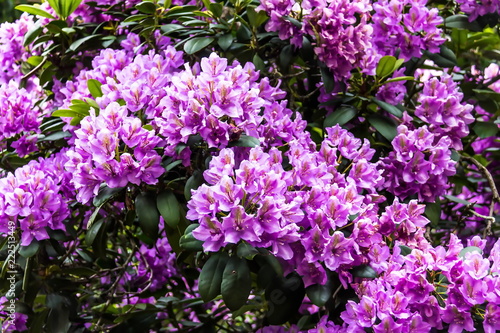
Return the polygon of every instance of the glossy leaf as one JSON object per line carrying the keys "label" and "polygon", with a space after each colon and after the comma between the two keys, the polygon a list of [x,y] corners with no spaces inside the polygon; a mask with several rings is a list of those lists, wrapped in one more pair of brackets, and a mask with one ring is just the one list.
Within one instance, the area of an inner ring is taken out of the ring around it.
{"label": "glossy leaf", "polygon": [[103,95],[101,88],[102,84],[102,83],[94,79],[89,79],[88,81],[87,79],[87,84],[89,91],[94,98],[102,97]]}
{"label": "glossy leaf", "polygon": [[324,128],[335,126],[337,124],[341,126],[347,123],[354,118],[355,118],[359,111],[355,107],[348,105],[342,105],[327,116],[324,122]]}
{"label": "glossy leaf", "polygon": [[385,56],[380,59],[380,60],[376,68],[376,75],[381,78],[386,77],[390,75],[394,72],[397,59],[396,57],[392,56]]}
{"label": "glossy leaf", "polygon": [[393,120],[389,118],[378,115],[370,115],[368,118],[368,122],[383,136],[389,141],[393,140],[397,134],[397,126]]}
{"label": "glossy leaf", "polygon": [[200,274],[198,287],[199,293],[204,302],[208,302],[212,300],[216,297],[221,294],[221,287],[223,276],[224,271],[227,263],[229,261],[229,257],[227,253],[223,252],[213,254],[208,260],[203,267]]}
{"label": "glossy leaf", "polygon": [[139,219],[139,223],[144,233],[150,238],[155,239],[158,237],[159,227],[159,223],[160,215],[156,206],[156,199],[151,193],[143,192],[136,197],[135,204],[135,208],[137,215]]}
{"label": "glossy leaf", "polygon": [[184,189],[184,195],[186,199],[186,200],[190,200],[192,194],[192,190],[196,190],[202,183],[203,185],[203,177],[202,172],[198,171],[200,170],[195,170],[195,171],[191,177],[187,180]]}
{"label": "glossy leaf", "polygon": [[236,311],[244,305],[248,299],[251,289],[251,280],[250,271],[246,259],[241,259],[233,255],[228,261],[223,272],[221,287],[221,291],[222,297],[227,307],[232,311]]}
{"label": "glossy leaf", "polygon": [[16,6],[15,9],[29,13],[35,15],[51,19],[55,19],[55,17],[49,13],[39,7],[39,5],[28,5],[22,4]]}
{"label": "glossy leaf", "polygon": [[368,265],[361,265],[356,267],[355,267],[351,270],[351,274],[355,277],[366,278],[374,278],[378,277],[376,272],[373,268]]}
{"label": "glossy leaf", "polygon": [[375,104],[376,104],[382,109],[386,111],[399,118],[403,117],[403,113],[400,109],[393,105],[377,99],[378,98],[373,97],[372,100]]}
{"label": "glossy leaf", "polygon": [[488,122],[476,122],[476,123],[473,127],[474,132],[481,138],[485,138],[489,137],[496,136],[499,130],[498,125]]}
{"label": "glossy leaf", "polygon": [[196,37],[187,41],[184,45],[184,51],[188,54],[193,54],[205,48],[212,43],[215,39],[212,37]]}
{"label": "glossy leaf", "polygon": [[228,146],[231,147],[237,146],[240,147],[251,147],[249,148],[261,146],[260,145],[260,141],[258,138],[250,136],[244,134],[242,135],[241,135],[239,139],[235,141],[231,141]]}
{"label": "glossy leaf", "polygon": [[165,222],[169,227],[174,228],[178,225],[181,217],[180,212],[180,207],[176,197],[174,193],[169,190],[165,190],[158,194],[156,203],[159,211]]}
{"label": "glossy leaf", "polygon": [[29,245],[25,246],[20,246],[19,250],[19,254],[23,257],[25,258],[29,258],[35,255],[38,251],[40,247],[40,243],[36,240],[34,239]]}

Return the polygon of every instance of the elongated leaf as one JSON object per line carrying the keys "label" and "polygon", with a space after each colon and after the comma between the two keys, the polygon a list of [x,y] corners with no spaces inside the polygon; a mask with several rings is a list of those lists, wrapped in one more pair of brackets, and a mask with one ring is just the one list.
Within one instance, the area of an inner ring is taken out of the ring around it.
{"label": "elongated leaf", "polygon": [[180,207],[176,197],[174,193],[169,190],[167,190],[160,193],[157,197],[157,207],[159,211],[165,222],[169,227],[174,228],[178,225],[181,217],[180,212]]}
{"label": "elongated leaf", "polygon": [[242,147],[256,147],[260,145],[260,141],[258,138],[250,136],[244,134],[242,135],[241,135],[239,139],[235,141],[231,141],[228,146],[231,147],[235,146]]}
{"label": "elongated leaf", "polygon": [[329,281],[324,285],[322,285],[318,284],[310,286],[306,289],[306,293],[310,300],[317,306],[321,307],[325,305],[332,296],[333,292],[333,285],[334,284]]}
{"label": "elongated leaf", "polygon": [[250,270],[246,261],[246,259],[241,259],[237,256],[233,256],[228,261],[224,270],[221,286],[221,294],[226,305],[231,311],[235,311],[242,307],[247,302],[251,289],[251,281]]}
{"label": "elongated leaf", "polygon": [[487,122],[478,122],[474,125],[473,129],[476,134],[481,138],[485,138],[489,137],[496,136],[499,130],[498,125],[493,123]]}
{"label": "elongated leaf", "polygon": [[483,30],[479,24],[476,21],[470,22],[468,16],[464,15],[453,15],[446,18],[444,23],[447,28],[455,28],[469,30],[474,32],[478,32]]}
{"label": "elongated leaf", "polygon": [[152,2],[148,1],[144,1],[135,6],[135,7],[139,12],[147,14],[154,14],[156,11],[156,5]]}
{"label": "elongated leaf", "polygon": [[[85,235],[85,242],[88,246],[92,245],[101,228],[103,227],[104,219],[101,219],[94,223],[93,223],[87,231]],[[100,209],[98,208],[95,210],[97,211]]]}
{"label": "elongated leaf", "polygon": [[101,38],[103,36],[99,34],[95,34],[97,35],[92,35],[81,38],[72,43],[69,47],[69,50],[72,51],[76,51],[85,44],[92,40]]}
{"label": "elongated leaf", "polygon": [[119,194],[125,189],[125,187],[113,188],[111,188],[104,184],[102,184],[96,197],[94,197],[93,201],[93,205],[96,207],[102,206],[102,205],[118,195]]}
{"label": "elongated leaf", "polygon": [[295,273],[293,273],[284,278],[274,279],[266,289],[265,296],[268,303],[268,312],[266,313],[266,317],[270,325],[280,325],[286,322],[291,318],[293,318],[298,311],[305,295],[304,283],[299,275]]}
{"label": "elongated leaf", "polygon": [[19,5],[15,7],[15,9],[29,13],[35,15],[51,19],[55,19],[55,17],[49,13],[42,9],[37,5],[26,5],[22,4],[24,5]]}
{"label": "elongated leaf", "polygon": [[94,79],[89,79],[88,81],[87,79],[87,84],[90,94],[95,98],[102,97],[103,95],[101,88],[102,84],[102,83]]}
{"label": "elongated leaf", "polygon": [[190,200],[192,194],[191,190],[196,190],[203,182],[203,177],[202,173],[198,170],[196,170],[193,174],[186,182],[184,190],[184,193],[186,200]]}
{"label": "elongated leaf", "polygon": [[377,99],[373,97],[372,100],[373,102],[379,106],[379,107],[388,112],[399,118],[403,117],[403,113],[400,109],[393,105]]}
{"label": "elongated leaf", "polygon": [[396,57],[392,56],[385,56],[380,59],[380,60],[376,68],[376,75],[381,78],[386,77],[390,75],[394,72],[397,59]]}
{"label": "elongated leaf", "polygon": [[19,250],[19,254],[23,257],[25,258],[29,258],[35,255],[38,251],[40,247],[40,243],[36,240],[34,239],[29,245],[25,246],[21,246]]}
{"label": "elongated leaf", "polygon": [[342,105],[327,116],[324,122],[324,128],[335,126],[337,123],[341,126],[347,123],[351,120],[357,115],[358,111],[355,107],[348,105]]}
{"label": "elongated leaf", "polygon": [[159,221],[160,215],[156,206],[156,198],[151,194],[146,192],[142,192],[136,197],[135,204],[135,208],[137,215],[139,219],[139,223],[144,233],[150,238],[155,239],[158,237],[159,225]]}
{"label": "elongated leaf", "polygon": [[204,302],[207,302],[213,299],[219,295],[221,291],[221,286],[223,275],[224,270],[229,259],[228,253],[222,252],[224,253],[216,253],[211,256],[208,260],[203,267],[199,277],[199,286],[198,284],[199,293]]}
{"label": "elongated leaf", "polygon": [[205,48],[212,43],[215,39],[212,37],[196,37],[187,41],[184,45],[184,51],[188,54],[193,54]]}
{"label": "elongated leaf", "polygon": [[374,278],[378,277],[376,272],[373,268],[368,265],[361,265],[356,267],[355,267],[351,270],[351,274],[355,277],[368,278]]}
{"label": "elongated leaf", "polygon": [[52,116],[55,117],[78,117],[84,115],[80,112],[78,112],[73,110],[61,109],[62,110],[57,110],[52,113]]}
{"label": "elongated leaf", "polygon": [[395,123],[390,119],[389,118],[374,114],[368,117],[368,120],[371,125],[383,136],[387,139],[387,140],[392,141],[397,134],[397,127]]}

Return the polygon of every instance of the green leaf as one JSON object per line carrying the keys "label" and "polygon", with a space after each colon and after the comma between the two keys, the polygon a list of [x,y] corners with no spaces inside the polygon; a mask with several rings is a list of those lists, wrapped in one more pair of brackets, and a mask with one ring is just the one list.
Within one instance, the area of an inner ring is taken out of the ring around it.
{"label": "green leaf", "polygon": [[96,208],[97,207],[101,206],[121,193],[125,188],[125,187],[114,188],[110,188],[110,187],[103,183],[101,185],[97,195],[93,200],[93,204]]}
{"label": "green leaf", "polygon": [[146,192],[142,192],[136,197],[135,204],[135,208],[137,215],[139,219],[139,223],[144,233],[149,237],[155,240],[158,236],[159,228],[159,221],[160,215],[156,206],[156,200],[154,196],[150,193]]}
{"label": "green leaf", "polygon": [[380,59],[380,60],[376,68],[376,76],[382,78],[386,77],[390,75],[394,72],[397,60],[397,58],[393,56],[385,56]]}
{"label": "green leaf", "polygon": [[291,17],[287,16],[283,16],[280,18],[290,22],[291,23],[296,27],[300,29],[302,28],[302,23],[299,21]]}
{"label": "green leaf", "polygon": [[324,87],[326,93],[331,93],[333,90],[335,85],[335,81],[333,76],[331,72],[327,67],[323,66],[320,69],[322,79]]}
{"label": "green leaf", "polygon": [[101,88],[102,84],[102,83],[94,79],[89,79],[88,81],[87,79],[87,84],[90,94],[95,98],[102,97],[103,95]]}
{"label": "green leaf", "polygon": [[187,41],[184,45],[184,51],[188,54],[193,54],[205,48],[212,43],[215,39],[212,37],[196,37]]}
{"label": "green leaf", "polygon": [[247,243],[243,242],[238,245],[237,249],[237,253],[238,257],[247,259],[252,260],[259,252],[256,248]]}
{"label": "green leaf", "polygon": [[15,9],[29,13],[35,15],[51,19],[55,19],[55,17],[49,13],[39,7],[39,5],[26,5],[22,4],[15,7]]}
{"label": "green leaf", "polygon": [[223,51],[227,51],[233,42],[233,38],[234,39],[231,33],[226,33],[228,34],[220,35],[218,38],[217,42]]}
{"label": "green leaf", "polygon": [[191,251],[202,251],[203,249],[203,242],[197,239],[192,235],[192,231],[197,228],[200,224],[190,224],[183,233],[185,234],[181,236],[179,241],[180,247],[186,250]]}
{"label": "green leaf", "polygon": [[467,247],[466,247],[460,251],[459,256],[460,258],[465,259],[466,254],[468,253],[477,252],[481,254],[484,252],[478,247],[474,246],[469,246]]}
{"label": "green leaf", "polygon": [[414,77],[412,76],[402,76],[400,77],[392,78],[385,81],[385,83],[395,82],[404,81],[409,81],[414,80]]}
{"label": "green leaf", "polygon": [[[39,24],[35,24],[25,35],[24,37],[23,46],[27,46],[31,44],[40,34],[43,30],[43,29]],[[43,59],[43,57],[39,56],[33,56],[29,58],[27,62],[34,66],[37,66]],[[39,62],[35,64],[34,63],[29,61],[29,60],[34,57],[40,58]]]}
{"label": "green leaf", "polygon": [[446,68],[450,68],[456,66],[457,66],[457,60],[455,54],[450,49],[443,45],[440,48],[440,52],[439,54],[431,53],[428,51],[424,51],[425,55],[427,55],[429,59],[431,59],[437,66]]}
{"label": "green leaf", "polygon": [[57,110],[52,113],[52,116],[55,117],[78,117],[84,115],[80,112],[78,112],[73,110],[61,109],[62,110]]}
{"label": "green leaf", "polygon": [[373,268],[368,265],[361,265],[356,267],[355,267],[351,270],[351,274],[355,277],[366,278],[374,278],[378,277],[376,272]]}
{"label": "green leaf", "polygon": [[71,137],[73,135],[69,132],[65,131],[58,131],[54,133],[53,133],[38,140],[39,142],[46,141],[55,141],[59,140],[63,138]]}
{"label": "green leaf", "polygon": [[264,70],[265,68],[265,64],[261,57],[257,54],[255,54],[252,60],[253,64],[254,64],[256,69],[259,70]]}
{"label": "green leaf", "polygon": [[330,114],[325,118],[324,124],[324,128],[335,126],[337,123],[341,126],[347,123],[354,118],[358,114],[358,110],[354,107],[350,105],[342,105],[336,109]]}
{"label": "green leaf", "polygon": [[159,193],[156,204],[159,211],[165,222],[169,227],[174,228],[179,224],[181,216],[180,213],[180,207],[176,197],[174,193],[170,190],[166,190]]}
{"label": "green leaf", "polygon": [[[88,229],[85,235],[85,242],[88,246],[92,245],[102,227],[103,227],[104,219],[101,219],[92,224]],[[96,207],[96,211],[100,210]]]}
{"label": "green leaf", "polygon": [[375,114],[368,117],[368,122],[383,136],[389,141],[391,141],[396,137],[397,133],[397,125],[392,119]]}
{"label": "green leaf", "polygon": [[291,45],[286,45],[281,51],[279,57],[279,66],[281,70],[285,74],[289,72],[290,65],[291,65],[293,61],[294,55],[293,49]]}
{"label": "green leaf", "polygon": [[466,205],[468,205],[471,203],[468,201],[452,195],[444,195],[445,198],[449,200],[454,202],[459,203]]}
{"label": "green leaf", "polygon": [[386,111],[399,118],[400,118],[403,116],[403,112],[397,107],[393,105],[377,99],[378,98],[373,97],[372,100],[375,104],[376,104],[382,109]]}
{"label": "green leaf", "polygon": [[309,286],[306,290],[306,294],[313,304],[320,307],[324,306],[333,295],[333,284],[329,281],[324,285],[318,284]]}
{"label": "green leaf", "polygon": [[474,132],[481,138],[485,138],[495,136],[497,135],[499,129],[497,125],[493,123],[487,122],[476,122],[476,123],[473,127]]}
{"label": "green leaf", "polygon": [[29,245],[25,246],[20,246],[19,250],[19,254],[23,257],[25,258],[29,258],[35,255],[38,251],[40,247],[40,243],[36,240],[32,240],[32,241]]}
{"label": "green leaf", "polygon": [[454,15],[447,17],[444,22],[445,26],[448,28],[453,28],[469,30],[475,32],[479,32],[483,30],[479,24],[475,21],[471,22],[469,22],[469,17],[465,15]]}
{"label": "green leaf", "polygon": [[199,279],[198,287],[199,293],[204,302],[208,302],[212,300],[216,297],[221,293],[221,285],[225,268],[228,261],[229,257],[227,253],[223,252],[224,253],[216,253],[211,256],[205,264],[202,269],[200,274]]}
{"label": "green leaf", "polygon": [[51,293],[47,295],[46,302],[47,307],[50,308],[50,311],[47,318],[46,329],[47,332],[62,333],[68,332],[69,328],[71,327],[71,323],[69,319],[70,313],[70,304],[69,300],[65,297],[55,293]]}
{"label": "green leaf", "polygon": [[432,226],[437,226],[439,223],[441,215],[441,206],[440,202],[434,202],[430,203],[427,203],[426,206],[425,210],[425,214],[432,224]]}
{"label": "green leaf", "polygon": [[135,6],[135,7],[139,12],[147,14],[154,14],[156,11],[156,5],[152,2],[148,1],[144,1]]}
{"label": "green leaf", "polygon": [[247,9],[247,15],[249,22],[251,26],[256,28],[260,27],[263,23],[267,21],[268,17],[266,14],[266,12],[261,10],[262,11],[257,12],[256,10],[256,6],[248,6]]}
{"label": "green leaf", "polygon": [[220,18],[222,16],[223,10],[223,5],[220,3],[210,3],[208,7],[208,8],[213,14],[216,18]]}
{"label": "green leaf", "polygon": [[81,38],[75,41],[69,46],[69,50],[72,51],[76,51],[80,49],[85,44],[92,40],[97,39],[102,37],[102,35],[98,34],[94,35],[92,35]]}
{"label": "green leaf", "polygon": [[202,172],[198,170],[195,170],[193,174],[186,182],[184,190],[184,193],[186,200],[190,200],[192,194],[192,190],[196,190],[201,184],[203,184],[204,179],[203,178]]}
{"label": "green leaf", "polygon": [[285,278],[280,278],[274,279],[266,289],[265,296],[268,303],[268,310],[266,314],[266,317],[270,325],[282,325],[297,314],[305,295],[305,291],[304,284],[300,276],[295,273],[293,273]]}
{"label": "green leaf", "polygon": [[404,256],[409,255],[412,251],[413,250],[409,247],[404,245],[399,245],[399,246],[401,250],[401,255]]}
{"label": "green leaf", "polygon": [[188,5],[184,6],[175,6],[171,8],[165,13],[164,17],[167,18],[182,16],[192,12],[199,9],[198,6]]}
{"label": "green leaf", "polygon": [[260,141],[258,138],[244,134],[242,135],[241,135],[239,139],[235,141],[231,141],[228,146],[231,147],[237,146],[240,147],[251,147],[249,148],[261,146],[260,145]]}
{"label": "green leaf", "polygon": [[250,270],[246,261],[246,259],[241,259],[236,256],[232,256],[228,261],[223,272],[221,287],[221,291],[222,297],[226,305],[231,311],[235,311],[242,307],[247,302],[251,289],[251,281]]}

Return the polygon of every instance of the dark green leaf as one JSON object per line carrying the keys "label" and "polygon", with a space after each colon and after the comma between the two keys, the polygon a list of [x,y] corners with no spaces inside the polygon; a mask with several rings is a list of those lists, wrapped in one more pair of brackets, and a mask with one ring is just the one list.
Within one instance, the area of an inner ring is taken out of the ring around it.
{"label": "dark green leaf", "polygon": [[247,14],[249,22],[251,26],[257,28],[263,24],[268,18],[265,11],[260,10],[262,11],[257,12],[255,6],[248,6],[247,9]]}
{"label": "dark green leaf", "polygon": [[159,221],[160,215],[156,206],[156,198],[151,193],[143,192],[136,197],[135,204],[135,208],[137,215],[139,219],[139,223],[144,233],[150,238],[155,239],[158,237],[159,227]]}
{"label": "dark green leaf", "polygon": [[366,278],[374,278],[378,277],[376,272],[373,268],[368,265],[361,265],[356,267],[355,267],[351,270],[351,274],[355,277]]}
{"label": "dark green leaf", "polygon": [[202,251],[203,249],[203,242],[197,239],[192,235],[192,231],[197,228],[200,224],[189,224],[184,232],[184,235],[181,236],[179,241],[180,247],[186,250],[191,251]]}
{"label": "dark green leaf", "polygon": [[355,107],[348,105],[342,105],[336,109],[325,118],[324,124],[324,128],[335,126],[337,123],[341,126],[347,123],[351,120],[357,115],[358,111]]}
{"label": "dark green leaf", "polygon": [[[40,34],[43,30],[43,29],[40,25],[36,24],[25,34],[24,39],[23,46],[27,46],[31,44]],[[36,64],[34,64],[29,61],[30,60],[29,58],[27,62],[34,66],[36,66],[40,63],[43,58],[44,57],[36,56],[40,58],[40,62]],[[32,58],[34,57],[29,57]]]}
{"label": "dark green leaf", "polygon": [[256,69],[259,70],[264,70],[265,68],[265,64],[261,57],[257,54],[255,54],[252,61],[255,66]]}
{"label": "dark green leaf", "polygon": [[453,67],[457,65],[457,60],[455,54],[450,49],[443,45],[440,48],[440,52],[439,54],[431,53],[427,51],[423,51],[428,57],[430,59],[438,66],[441,67],[449,68]]}
{"label": "dark green leaf", "polygon": [[[147,18],[151,16],[144,14],[136,14],[127,17],[122,21],[125,22],[133,22],[142,20]],[[170,25],[165,25],[161,27],[163,31],[163,28],[164,26],[168,26]]]}
{"label": "dark green leaf", "polygon": [[69,47],[70,52],[71,51],[75,51],[79,50],[79,49],[90,41],[95,40],[93,39],[98,39],[102,37],[102,35],[98,34],[94,35],[92,35],[81,38],[72,43]]}
{"label": "dark green leaf", "polygon": [[476,122],[476,123],[473,128],[474,132],[481,138],[485,138],[495,136],[497,135],[499,129],[497,125],[493,123],[487,122]]}
{"label": "dark green leaf", "polygon": [[156,11],[156,5],[152,2],[148,1],[144,1],[135,6],[135,7],[139,12],[147,14],[154,14]]}
{"label": "dark green leaf", "polygon": [[180,212],[180,207],[176,197],[174,193],[170,190],[166,190],[159,193],[157,197],[157,207],[159,211],[165,222],[169,227],[174,228],[178,225],[181,217]]}
{"label": "dark green leaf", "polygon": [[47,332],[62,333],[67,333],[71,325],[69,318],[70,312],[69,307],[70,303],[66,297],[53,293],[47,294],[46,303],[47,307],[50,308],[50,311],[47,318],[47,323],[46,328]]}
{"label": "dark green leaf", "polygon": [[31,245],[24,246],[20,246],[19,253],[22,257],[27,258],[34,256],[38,251],[40,247],[40,243],[36,240],[31,240],[33,241],[29,244]]}
{"label": "dark green leaf", "polygon": [[392,141],[397,134],[397,125],[392,119],[375,114],[368,117],[368,122],[383,136],[388,140]]}
{"label": "dark green leaf", "polygon": [[223,275],[224,270],[229,259],[228,254],[224,252],[213,254],[208,260],[203,267],[200,274],[198,287],[199,293],[204,302],[208,302],[218,296],[221,292],[221,286]]}
{"label": "dark green leaf", "polygon": [[251,147],[249,148],[261,146],[260,145],[260,141],[258,138],[250,136],[244,134],[242,135],[241,135],[239,139],[235,141],[231,141],[228,146],[231,147],[237,146],[240,147]]}
{"label": "dark green leaf", "polygon": [[[88,229],[85,235],[85,242],[88,246],[92,245],[102,227],[103,227],[104,219],[101,219],[92,224]],[[96,207],[96,211],[100,210]]]}
{"label": "dark green leaf", "polygon": [[385,56],[380,59],[380,60],[376,68],[376,75],[381,78],[386,77],[390,75],[394,72],[397,59],[396,57],[392,56]]}
{"label": "dark green leaf", "polygon": [[320,307],[324,306],[332,296],[333,292],[333,284],[329,280],[326,285],[322,285],[318,284],[309,286],[306,290],[307,295],[313,304]]}
{"label": "dark green leaf", "polygon": [[223,276],[221,286],[221,291],[222,297],[226,305],[231,311],[235,311],[242,307],[247,302],[251,289],[251,279],[249,267],[245,259],[241,259],[236,256],[234,256],[229,259],[223,272]]}
{"label": "dark green leaf", "polygon": [[238,245],[237,252],[238,257],[247,259],[252,260],[259,252],[256,248],[247,243],[242,242]]}
{"label": "dark green leaf", "polygon": [[196,190],[201,184],[203,184],[204,179],[203,178],[202,172],[198,170],[195,170],[193,174],[186,182],[184,190],[184,193],[186,200],[190,200],[192,194],[192,190]]}
{"label": "dark green leaf", "polygon": [[119,194],[125,189],[125,187],[113,188],[108,187],[106,184],[102,184],[100,188],[96,197],[94,197],[93,201],[93,205],[96,207],[102,206],[102,205],[118,195]]}
{"label": "dark green leaf", "polygon": [[377,105],[384,110],[399,118],[400,118],[403,116],[403,112],[397,107],[393,105],[377,99],[378,98],[373,97],[372,100]]}
{"label": "dark green leaf", "polygon": [[465,205],[469,205],[470,203],[469,201],[462,199],[452,195],[444,195],[444,197],[451,201],[458,203],[464,204]]}
{"label": "dark green leaf", "polygon": [[473,246],[470,246],[466,247],[460,251],[459,256],[464,260],[467,253],[477,252],[480,254],[484,253],[483,252],[479,247]]}
{"label": "dark green leaf", "polygon": [[399,245],[399,246],[401,250],[401,255],[404,256],[409,255],[412,251],[413,250],[409,247],[404,245]]}
{"label": "dark green leaf", "polygon": [[193,11],[198,10],[198,6],[187,5],[185,6],[175,6],[169,9],[164,16],[165,18],[169,18],[186,15],[186,14],[191,13],[191,15]]}
{"label": "dark green leaf", "polygon": [[51,15],[51,14],[40,8],[38,4],[36,5],[26,5],[22,4],[15,7],[15,9],[29,13],[35,15],[51,19],[55,19],[55,17]]}
{"label": "dark green leaf", "polygon": [[333,91],[335,83],[334,78],[330,70],[326,67],[320,67],[321,75],[324,87],[326,93],[330,93]]}
{"label": "dark green leaf", "polygon": [[453,15],[446,18],[444,23],[447,28],[453,28],[464,29],[476,32],[479,32],[483,30],[480,26],[476,21],[470,22],[468,16],[464,15]]}
{"label": "dark green leaf", "polygon": [[223,7],[221,3],[210,3],[208,8],[213,14],[216,18],[220,18],[222,15],[223,11]]}
{"label": "dark green leaf", "polygon": [[228,34],[220,35],[218,38],[217,42],[223,51],[227,51],[227,50],[231,45],[233,43],[233,39],[234,39],[231,33],[226,33]]}
{"label": "dark green leaf", "polygon": [[69,132],[63,131],[60,131],[53,133],[38,140],[39,142],[44,141],[55,141],[59,140],[63,138],[71,137],[73,135]]}
{"label": "dark green leaf", "polygon": [[305,291],[304,284],[300,276],[295,273],[293,273],[285,278],[274,279],[266,289],[265,296],[268,303],[268,310],[266,314],[266,317],[270,325],[279,325],[283,324],[292,318],[297,314],[305,295]]}
{"label": "dark green leaf", "polygon": [[279,64],[281,71],[285,74],[289,72],[289,68],[292,63],[294,56],[293,49],[291,45],[286,45],[281,51],[279,57]]}
{"label": "dark green leaf", "polygon": [[193,54],[205,48],[212,43],[215,39],[212,37],[196,37],[187,41],[184,45],[184,51],[188,54]]}
{"label": "dark green leaf", "polygon": [[87,79],[87,84],[90,94],[95,98],[102,97],[103,95],[101,88],[102,84],[102,83],[94,79],[89,79],[88,81]]}
{"label": "dark green leaf", "polygon": [[440,220],[441,214],[441,207],[440,202],[434,202],[430,203],[426,204],[425,214],[427,217],[431,222],[433,226],[437,226]]}

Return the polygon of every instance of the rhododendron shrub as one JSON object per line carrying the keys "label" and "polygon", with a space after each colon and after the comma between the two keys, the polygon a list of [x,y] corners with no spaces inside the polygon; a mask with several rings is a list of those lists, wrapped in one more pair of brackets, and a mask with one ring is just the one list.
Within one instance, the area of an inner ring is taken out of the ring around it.
{"label": "rhododendron shrub", "polygon": [[499,7],[495,2],[466,1],[436,2],[396,0],[322,1],[105,1],[52,0],[38,4],[17,6],[19,19],[0,25],[0,314],[3,332],[446,332],[500,331],[500,297],[499,92],[498,37]]}

